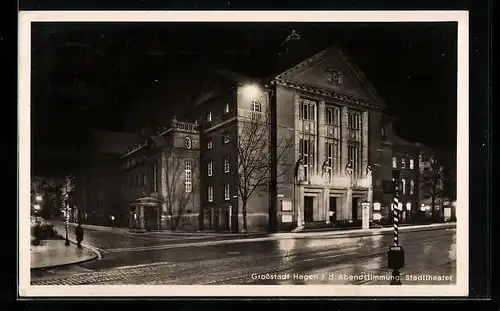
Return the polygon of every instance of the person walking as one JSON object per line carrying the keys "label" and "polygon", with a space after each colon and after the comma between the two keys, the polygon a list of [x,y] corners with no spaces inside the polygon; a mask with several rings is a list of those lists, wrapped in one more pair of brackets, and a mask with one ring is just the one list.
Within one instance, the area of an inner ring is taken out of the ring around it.
{"label": "person walking", "polygon": [[79,248],[83,247],[81,245],[81,243],[83,240],[84,230],[83,232],[83,227],[82,227],[80,222],[79,222],[75,229],[75,233],[77,241],[77,247]]}

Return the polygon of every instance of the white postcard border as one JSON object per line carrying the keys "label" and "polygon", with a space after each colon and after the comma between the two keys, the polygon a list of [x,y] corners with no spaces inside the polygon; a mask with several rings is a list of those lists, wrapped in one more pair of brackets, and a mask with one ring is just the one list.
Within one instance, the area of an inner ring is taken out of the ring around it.
{"label": "white postcard border", "polygon": [[[131,297],[151,296],[160,297],[187,296],[219,297],[238,296],[303,296],[319,296],[328,297],[351,296],[412,296],[467,296],[469,288],[468,225],[469,219],[468,188],[469,178],[469,135],[468,131],[469,91],[469,28],[467,11],[21,11],[19,15],[19,42],[18,137],[19,151],[18,176],[19,180],[18,201],[19,283],[19,296],[24,297],[124,296]],[[264,286],[256,285],[213,286],[209,285],[171,286],[128,285],[112,286],[108,285],[96,286],[30,286],[30,225],[29,221],[30,205],[30,156],[31,152],[30,129],[31,22],[191,22],[189,21],[204,22],[440,22],[453,21],[458,22],[458,33],[457,146],[457,228],[456,232],[457,254],[456,285],[403,285],[399,286],[309,285]]]}

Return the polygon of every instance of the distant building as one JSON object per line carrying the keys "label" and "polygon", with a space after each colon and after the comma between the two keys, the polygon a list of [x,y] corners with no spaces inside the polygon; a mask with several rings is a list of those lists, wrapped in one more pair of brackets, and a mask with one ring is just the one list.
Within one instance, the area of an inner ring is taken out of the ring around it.
{"label": "distant building", "polygon": [[434,217],[440,219],[442,218],[451,219],[455,218],[455,210],[451,203],[456,200],[456,168],[453,154],[447,154],[442,151],[431,148],[420,143],[412,143],[394,135],[392,139],[392,148],[393,152],[392,163],[392,169],[400,171],[399,188],[401,207],[405,213],[404,221],[410,221],[416,217],[421,219],[422,217],[431,218],[433,209],[435,213]]}
{"label": "distant building", "polygon": [[124,225],[128,224],[128,214],[124,211],[120,213],[119,197],[120,193],[118,174],[117,175],[121,155],[129,146],[143,140],[137,133],[126,133],[103,130],[92,130],[90,140],[85,149],[80,151],[82,162],[81,166],[74,176],[76,194],[73,214],[76,214],[78,219],[83,222],[100,225],[109,225],[111,216],[115,218],[115,224],[120,225]]}
{"label": "distant building", "polygon": [[399,171],[399,198],[400,204],[399,209],[403,211],[402,217],[402,221],[405,222],[411,221],[412,215],[415,215],[419,210],[419,200],[421,176],[419,169],[420,165],[419,156],[422,150],[418,144],[409,142],[395,135],[392,138],[392,167],[393,171]]}

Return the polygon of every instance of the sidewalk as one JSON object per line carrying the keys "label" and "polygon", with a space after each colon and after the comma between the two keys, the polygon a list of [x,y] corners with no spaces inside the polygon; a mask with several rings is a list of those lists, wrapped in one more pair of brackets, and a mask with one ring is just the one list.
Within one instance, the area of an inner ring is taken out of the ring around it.
{"label": "sidewalk", "polygon": [[98,257],[98,254],[86,248],[79,248],[74,244],[72,243],[67,247],[64,240],[57,239],[55,240],[43,240],[39,246],[30,246],[31,264],[31,269],[40,269],[79,263],[92,260]]}

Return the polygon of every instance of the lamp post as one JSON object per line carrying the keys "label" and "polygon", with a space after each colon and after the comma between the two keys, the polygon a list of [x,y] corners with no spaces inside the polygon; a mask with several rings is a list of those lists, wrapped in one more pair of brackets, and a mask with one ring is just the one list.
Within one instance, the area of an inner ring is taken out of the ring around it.
{"label": "lamp post", "polygon": [[65,231],[65,245],[67,246],[71,245],[70,244],[68,236],[69,217],[69,210],[70,212],[68,200],[66,200],[66,207]]}

